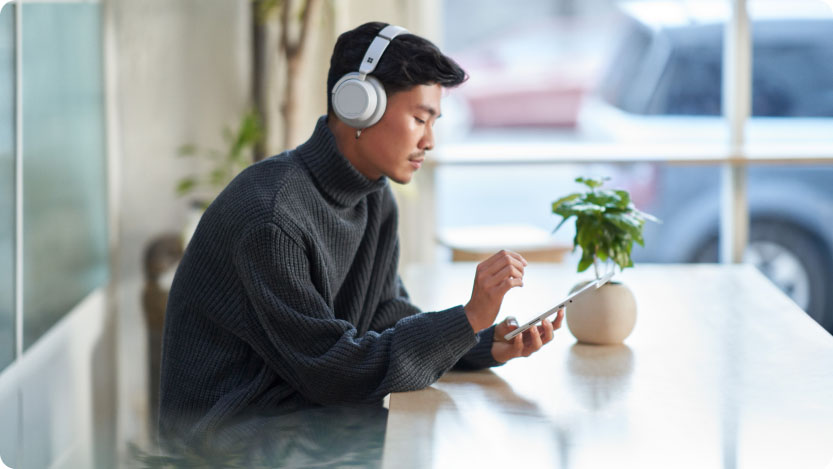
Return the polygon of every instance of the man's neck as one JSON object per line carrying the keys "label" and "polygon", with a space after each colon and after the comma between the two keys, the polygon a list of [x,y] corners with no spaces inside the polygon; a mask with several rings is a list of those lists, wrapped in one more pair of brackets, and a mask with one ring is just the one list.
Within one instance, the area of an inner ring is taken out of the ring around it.
{"label": "man's neck", "polygon": [[371,174],[363,165],[355,129],[345,124],[332,115],[328,115],[327,120],[327,124],[335,139],[338,150],[350,163],[354,168],[370,180],[374,181],[379,179],[382,175]]}

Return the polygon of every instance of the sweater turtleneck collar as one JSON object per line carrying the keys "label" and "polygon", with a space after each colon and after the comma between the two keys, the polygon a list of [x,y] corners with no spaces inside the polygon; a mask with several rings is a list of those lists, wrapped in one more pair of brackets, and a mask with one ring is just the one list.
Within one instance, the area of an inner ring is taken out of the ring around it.
{"label": "sweater turtleneck collar", "polygon": [[384,176],[375,181],[370,180],[357,170],[338,149],[335,138],[327,124],[327,116],[322,116],[318,121],[311,138],[296,149],[296,154],[308,169],[320,191],[341,205],[346,206],[353,206],[366,196],[380,189],[385,186],[387,180]]}

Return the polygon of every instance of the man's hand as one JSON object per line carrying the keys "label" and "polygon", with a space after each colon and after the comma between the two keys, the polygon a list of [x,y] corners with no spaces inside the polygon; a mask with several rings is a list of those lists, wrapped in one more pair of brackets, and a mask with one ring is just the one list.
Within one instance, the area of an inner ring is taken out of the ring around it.
{"label": "man's hand", "polygon": [[502,250],[479,264],[478,263],[471,299],[465,306],[466,315],[475,333],[492,325],[500,309],[504,295],[513,287],[522,286],[524,269],[527,264],[526,260],[518,254],[510,251]]}
{"label": "man's hand", "polygon": [[540,325],[534,326],[514,337],[509,341],[505,341],[504,336],[519,326],[515,318],[510,317],[498,324],[495,329],[491,352],[494,359],[502,363],[517,357],[527,357],[538,350],[553,339],[553,332],[561,327],[564,316],[564,308],[558,311],[555,321],[544,319]]}

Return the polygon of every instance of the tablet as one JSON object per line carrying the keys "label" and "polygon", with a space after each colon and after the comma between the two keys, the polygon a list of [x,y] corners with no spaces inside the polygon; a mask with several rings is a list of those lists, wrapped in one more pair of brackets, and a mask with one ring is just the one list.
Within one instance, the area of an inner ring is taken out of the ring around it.
{"label": "tablet", "polygon": [[613,276],[615,271],[611,271],[598,280],[590,282],[585,286],[566,297],[554,307],[536,317],[512,331],[504,336],[504,339],[508,341],[512,339],[517,335],[520,334],[545,318],[553,314],[557,313],[558,310],[564,307],[571,302],[577,297],[585,292],[597,289],[609,281]]}

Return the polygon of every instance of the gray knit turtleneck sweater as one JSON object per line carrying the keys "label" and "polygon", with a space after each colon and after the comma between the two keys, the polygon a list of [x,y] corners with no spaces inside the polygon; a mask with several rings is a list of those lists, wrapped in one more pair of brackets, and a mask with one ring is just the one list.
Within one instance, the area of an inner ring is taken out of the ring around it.
{"label": "gray knit turtleneck sweater", "polygon": [[475,336],[461,306],[426,314],[410,303],[396,272],[398,260],[397,207],[385,178],[372,182],[359,173],[340,153],[324,117],[320,118],[311,139],[297,148],[253,165],[237,176],[206,210],[178,268],[169,296],[164,331],[159,422],[160,436],[191,440],[209,435],[225,425],[245,418],[278,415],[305,407],[331,404],[378,403],[388,393],[426,388],[452,367],[480,368],[497,365],[491,355],[493,327]]}

